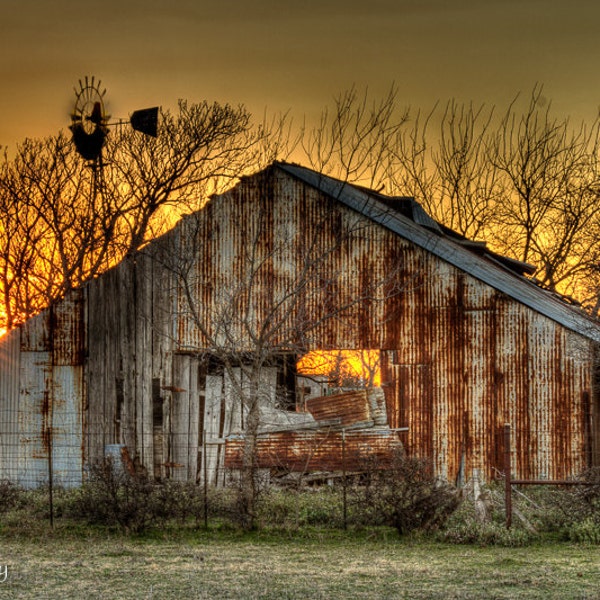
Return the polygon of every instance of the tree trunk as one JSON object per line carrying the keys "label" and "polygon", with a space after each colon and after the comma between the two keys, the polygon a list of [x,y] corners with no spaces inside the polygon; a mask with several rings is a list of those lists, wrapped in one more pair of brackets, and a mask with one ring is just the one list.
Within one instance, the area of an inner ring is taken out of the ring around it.
{"label": "tree trunk", "polygon": [[246,425],[244,434],[245,440],[243,454],[243,459],[240,483],[240,515],[243,528],[248,531],[254,529],[256,518],[256,500],[258,492],[256,477],[257,465],[256,461],[257,447],[257,440],[260,417],[259,408],[259,391],[256,383],[252,382],[251,388],[247,399],[248,403],[248,411]]}

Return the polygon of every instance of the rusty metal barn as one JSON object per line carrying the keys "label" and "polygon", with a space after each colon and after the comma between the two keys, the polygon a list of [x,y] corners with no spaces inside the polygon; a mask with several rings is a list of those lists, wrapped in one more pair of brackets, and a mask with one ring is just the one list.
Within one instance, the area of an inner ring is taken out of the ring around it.
{"label": "rusty metal barn", "polygon": [[[278,162],[211,200],[203,210],[184,218],[174,229],[0,339],[0,477],[31,487],[47,482],[51,470],[55,484],[80,485],[92,465],[109,453],[126,452],[136,466],[161,479],[222,482],[228,469],[241,466],[246,412],[236,399],[245,360],[251,361],[260,350],[269,356],[262,369],[258,465],[273,472],[325,472],[360,468],[356,457],[372,455],[383,459],[401,445],[411,454],[431,458],[437,473],[451,481],[479,469],[490,480],[502,467],[503,424],[510,423],[513,433],[512,470],[517,478],[565,479],[600,461],[600,396],[596,372],[600,325],[575,306],[534,284],[529,266],[493,253],[482,243],[471,242],[431,219],[413,199],[389,197],[338,181],[298,166]],[[309,352],[365,349],[378,353],[380,380],[374,388],[330,390],[321,379],[298,372],[298,358]]]}

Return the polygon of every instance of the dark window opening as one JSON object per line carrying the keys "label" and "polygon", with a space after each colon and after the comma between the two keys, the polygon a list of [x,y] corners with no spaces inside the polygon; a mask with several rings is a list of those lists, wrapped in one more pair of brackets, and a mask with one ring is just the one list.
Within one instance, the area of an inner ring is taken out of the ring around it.
{"label": "dark window opening", "polygon": [[152,381],[152,395],[153,417],[153,427],[163,427],[163,403],[161,395],[161,380],[158,378],[154,378]]}
{"label": "dark window opening", "polygon": [[116,390],[116,400],[114,422],[114,437],[115,443],[122,443],[121,436],[123,414],[124,398],[124,378],[116,378],[115,384]]}

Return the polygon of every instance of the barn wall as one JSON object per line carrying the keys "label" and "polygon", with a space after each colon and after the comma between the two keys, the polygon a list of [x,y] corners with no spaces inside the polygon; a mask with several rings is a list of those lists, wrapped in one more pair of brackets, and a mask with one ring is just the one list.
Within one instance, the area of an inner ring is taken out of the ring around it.
{"label": "barn wall", "polygon": [[168,275],[157,262],[142,253],[126,261],[87,285],[87,345],[88,349],[87,370],[88,391],[87,398],[87,454],[91,465],[104,458],[107,446],[116,444],[125,445],[134,463],[151,474],[161,477],[165,475],[165,464],[169,462],[173,439],[169,434],[171,425],[171,404],[174,396],[172,380],[173,309]]}
{"label": "barn wall", "polygon": [[[50,451],[59,481],[76,485],[86,467],[103,458],[108,445],[123,444],[139,467],[156,476],[201,480],[205,463],[214,477],[223,464],[223,437],[239,428],[243,416],[232,401],[231,384],[224,375],[206,370],[198,357],[210,344],[195,324],[186,292],[176,274],[185,272],[195,311],[216,343],[250,350],[249,332],[257,333],[268,316],[275,325],[263,339],[286,349],[382,349],[383,383],[390,426],[410,428],[402,439],[412,453],[433,458],[438,473],[454,480],[463,464],[466,473],[480,467],[490,479],[501,466],[501,428],[506,421],[513,426],[515,476],[561,478],[578,473],[598,448],[588,416],[599,400],[592,381],[593,355],[592,343],[346,208],[330,198],[274,169],[248,179],[172,231],[0,341],[0,474],[33,485],[47,478]],[[46,419],[52,406],[52,424]],[[306,273],[299,286],[298,273]],[[209,443],[203,456],[203,440]]]}
{"label": "barn wall", "polygon": [[81,291],[73,291],[59,303],[33,318],[20,328],[9,333],[0,344],[0,477],[27,487],[33,487],[48,482],[51,476],[54,484],[67,487],[79,485],[82,481],[84,464],[83,441],[84,416],[83,411],[83,359],[81,340],[83,307]]}
{"label": "barn wall", "polygon": [[[190,227],[201,243],[194,244],[191,233],[183,237],[199,256],[192,276],[200,300],[196,308],[203,321],[218,326],[231,316],[229,331],[239,346],[250,345],[243,319],[236,322],[236,315],[252,315],[255,332],[280,299],[290,295],[275,318],[287,333],[297,331],[305,349],[381,348],[384,352],[384,386],[392,426],[411,428],[404,440],[413,453],[434,457],[437,473],[454,480],[462,466],[467,474],[479,467],[491,478],[502,465],[502,425],[511,423],[515,442],[513,468],[519,477],[563,478],[583,470],[591,452],[584,398],[592,396],[592,343],[418,247],[346,209],[324,195],[285,175],[259,175],[247,180],[223,197],[215,199]],[[179,296],[178,341],[182,348],[202,348],[205,342],[191,320],[184,297]],[[297,274],[308,267],[309,274],[302,287],[297,285]],[[305,320],[322,320],[319,326],[306,332]],[[222,306],[236,306],[230,315],[218,311]],[[243,283],[252,264],[254,280]],[[243,287],[253,290],[247,295],[238,294]],[[285,338],[271,340],[285,345]]]}
{"label": "barn wall", "polygon": [[510,423],[513,434],[512,468],[518,477],[560,479],[579,473],[587,466],[590,457],[589,410],[585,401],[593,392],[593,348],[591,342],[441,262],[428,258],[429,285],[400,297],[397,306],[400,330],[393,333],[398,347],[383,353],[383,381],[392,426],[411,428],[402,438],[414,454],[435,457],[437,472],[451,479],[457,478],[462,463],[466,474],[478,467],[490,478],[503,468],[503,424]]}

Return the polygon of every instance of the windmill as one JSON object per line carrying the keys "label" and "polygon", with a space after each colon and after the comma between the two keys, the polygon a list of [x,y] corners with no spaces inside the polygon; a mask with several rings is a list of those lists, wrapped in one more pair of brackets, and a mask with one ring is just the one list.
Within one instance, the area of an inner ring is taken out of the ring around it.
{"label": "windmill", "polygon": [[[102,89],[100,80],[96,81],[94,76],[90,78],[86,76],[83,81],[79,79],[79,89],[75,88],[76,99],[72,113],[70,129],[72,133],[72,138],[77,151],[84,159],[90,161],[94,169],[102,165],[101,154],[105,144],[109,126],[126,124],[128,120],[121,120],[109,124],[110,115],[106,115],[104,100],[106,89]],[[133,129],[153,137],[157,137],[159,107],[153,107],[134,111],[131,115],[129,121]]]}

